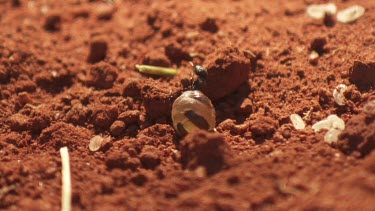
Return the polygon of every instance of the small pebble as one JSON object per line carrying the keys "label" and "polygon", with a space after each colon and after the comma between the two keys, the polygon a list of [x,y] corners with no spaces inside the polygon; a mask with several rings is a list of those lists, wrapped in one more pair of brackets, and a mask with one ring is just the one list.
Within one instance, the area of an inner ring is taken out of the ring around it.
{"label": "small pebble", "polygon": [[334,89],[333,94],[334,100],[338,105],[342,106],[346,104],[346,100],[344,94],[347,89],[347,86],[344,84],[340,84]]}
{"label": "small pebble", "polygon": [[315,51],[312,51],[309,56],[309,62],[312,64],[316,64],[317,63],[319,58],[319,54]]}
{"label": "small pebble", "polygon": [[122,121],[117,120],[117,121],[114,122],[110,127],[110,133],[114,136],[119,136],[124,130],[126,126],[126,124]]}
{"label": "small pebble", "polygon": [[296,114],[292,114],[291,116],[290,114],[290,119],[295,129],[300,130],[306,129],[305,128],[306,124],[305,123],[301,117],[300,115]]}
{"label": "small pebble", "polygon": [[18,96],[19,102],[23,105],[24,105],[28,103],[32,103],[33,101],[29,94],[30,93],[24,92],[20,92],[19,94],[18,92]]}
{"label": "small pebble", "polygon": [[337,20],[342,23],[351,23],[355,21],[362,16],[363,16],[364,12],[365,12],[365,8],[361,6],[357,5],[354,5],[338,12],[337,15]]}
{"label": "small pebble", "polygon": [[367,114],[371,115],[375,115],[375,100],[372,100],[370,101],[364,106],[363,111]]}
{"label": "small pebble", "polygon": [[306,11],[308,15],[312,18],[316,19],[320,19],[324,18],[326,14],[329,15],[333,15],[336,13],[337,9],[335,4],[333,3],[330,3],[326,4],[313,4],[308,6]]}
{"label": "small pebble", "polygon": [[112,18],[113,14],[116,10],[116,8],[111,4],[101,4],[96,7],[95,13],[97,17],[97,19],[102,20],[110,20]]}

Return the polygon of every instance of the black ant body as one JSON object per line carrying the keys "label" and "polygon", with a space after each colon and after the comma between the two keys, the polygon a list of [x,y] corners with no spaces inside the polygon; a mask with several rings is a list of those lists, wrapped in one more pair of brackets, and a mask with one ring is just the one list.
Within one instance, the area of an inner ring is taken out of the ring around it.
{"label": "black ant body", "polygon": [[194,68],[194,73],[198,76],[193,82],[193,75],[192,73],[191,80],[191,89],[196,90],[201,90],[206,83],[208,75],[208,72],[206,68],[202,66],[198,65],[194,65],[191,61],[190,63]]}

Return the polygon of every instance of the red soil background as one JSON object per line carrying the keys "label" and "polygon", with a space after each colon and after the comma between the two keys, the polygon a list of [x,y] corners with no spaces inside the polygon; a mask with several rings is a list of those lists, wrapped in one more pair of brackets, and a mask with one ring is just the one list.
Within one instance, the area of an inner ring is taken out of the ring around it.
{"label": "red soil background", "polygon": [[[374,88],[375,56],[375,0],[350,0],[334,1],[340,10],[355,4],[366,7],[365,15],[352,24],[343,24],[330,20],[313,20],[305,14],[308,4],[328,2],[308,0],[283,0],[261,1],[250,0],[204,1],[137,1],[133,0],[101,1],[78,0],[52,1],[1,0],[0,8],[0,209],[19,210],[59,210],[61,201],[61,172],[60,147],[68,146],[70,152],[74,210],[302,210],[375,210],[375,141],[375,117],[362,112],[363,106],[375,97]],[[206,66],[209,71],[209,80],[204,90],[216,107],[218,133],[213,134],[198,130],[184,138],[177,136],[170,119],[171,105],[187,86],[192,69],[188,61]],[[335,147],[323,142],[324,133],[314,133],[310,126],[330,114],[336,114],[346,121],[346,127]],[[173,79],[143,75],[133,68],[135,64],[146,64],[176,67],[181,73]],[[333,89],[342,82],[348,86],[346,106],[335,105],[332,95]],[[311,111],[306,130],[296,131],[289,120],[289,114],[296,113],[302,116]],[[93,135],[110,136],[98,152],[91,152],[87,147]],[[318,62],[308,62],[311,51],[317,51],[320,55]]]}

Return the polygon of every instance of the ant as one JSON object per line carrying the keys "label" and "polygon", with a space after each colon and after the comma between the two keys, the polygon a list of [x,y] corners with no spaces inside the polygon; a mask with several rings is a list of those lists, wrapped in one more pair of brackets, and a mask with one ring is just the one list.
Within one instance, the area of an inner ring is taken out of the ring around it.
{"label": "ant", "polygon": [[[194,72],[191,76],[191,89],[194,90],[201,90],[206,83],[208,75],[208,72],[206,68],[202,66],[198,65],[194,65],[192,62],[188,62],[194,67]],[[193,81],[194,76],[193,74],[195,73],[198,77],[197,79]]]}

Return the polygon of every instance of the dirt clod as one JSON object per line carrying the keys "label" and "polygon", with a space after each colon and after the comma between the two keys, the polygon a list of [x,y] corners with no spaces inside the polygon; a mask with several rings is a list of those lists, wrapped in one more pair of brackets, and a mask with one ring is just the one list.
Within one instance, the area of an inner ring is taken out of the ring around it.
{"label": "dirt clod", "polygon": [[278,124],[273,118],[264,116],[266,117],[260,117],[256,119],[250,123],[250,130],[255,136],[262,137],[272,136],[275,131],[276,133],[276,130],[278,126]]}
{"label": "dirt clod", "polygon": [[26,92],[20,92],[18,95],[18,101],[22,106],[29,103],[32,103],[32,99],[28,93]]}
{"label": "dirt clod", "polygon": [[13,115],[8,119],[9,124],[13,131],[14,130],[25,130],[27,127],[27,123],[29,119],[27,116],[18,113]]}
{"label": "dirt clod", "polygon": [[142,87],[140,83],[140,81],[131,79],[127,80],[126,79],[123,85],[123,93],[121,93],[125,96],[127,96],[135,98],[139,98],[141,97],[141,93]]}
{"label": "dirt clod", "polygon": [[144,168],[149,169],[154,169],[159,165],[161,161],[158,154],[158,150],[154,147],[150,146],[151,147],[145,147],[140,155],[140,160]]}
{"label": "dirt clod", "polygon": [[87,62],[92,63],[96,63],[105,59],[107,54],[108,49],[108,45],[106,41],[103,39],[99,38],[95,38],[90,42],[89,51],[87,58]]}
{"label": "dirt clod", "polygon": [[207,31],[212,33],[216,33],[219,29],[217,23],[216,25],[216,20],[212,18],[206,18],[208,19],[204,19],[206,20],[200,24],[200,26],[202,30]]}
{"label": "dirt clod", "polygon": [[361,156],[365,156],[372,152],[375,148],[375,115],[368,115],[364,113],[359,114],[353,117],[347,122],[344,130],[339,137],[339,141],[337,145],[343,152],[348,153],[359,152]]}
{"label": "dirt clod", "polygon": [[43,27],[48,31],[54,32],[56,31],[60,31],[62,22],[62,18],[61,18],[60,14],[56,13],[51,13],[50,15],[49,13],[45,19]]}
{"label": "dirt clod", "polygon": [[175,87],[166,86],[164,87],[159,86],[159,87],[154,86],[154,84],[152,81],[148,81],[150,82],[142,88],[142,92],[141,93],[143,101],[143,104],[146,110],[147,114],[154,118],[156,118],[164,116],[169,116],[171,115],[171,111],[172,105],[174,101],[179,93]]}
{"label": "dirt clod", "polygon": [[128,169],[135,170],[139,165],[140,167],[140,163],[139,159],[130,157],[129,154],[122,152],[116,152],[108,151],[110,152],[106,158],[106,165],[110,170],[115,169],[120,169],[124,170]]}
{"label": "dirt clod", "polygon": [[99,62],[91,67],[87,77],[86,78],[86,82],[88,85],[93,86],[99,89],[107,89],[112,87],[118,75],[117,70],[116,68],[109,64],[104,62]]}
{"label": "dirt clod", "polygon": [[322,37],[318,37],[318,38],[313,39],[310,45],[310,50],[314,51],[318,53],[320,55],[325,54],[323,53],[327,52],[327,49],[325,47],[325,46],[327,43],[327,42],[326,38]]}
{"label": "dirt clod", "polygon": [[96,104],[91,108],[92,112],[92,116],[94,125],[103,128],[109,128],[113,122],[117,119],[118,113],[118,109],[114,106],[105,105],[101,104]]}
{"label": "dirt clod", "polygon": [[115,121],[110,127],[110,133],[114,136],[119,136],[124,130],[126,126],[126,124],[122,121]]}
{"label": "dirt clod", "polygon": [[366,63],[359,61],[355,61],[353,65],[349,70],[349,76],[350,81],[355,84],[361,88],[366,88],[364,87],[370,86],[375,87],[375,62],[370,62]]}
{"label": "dirt clod", "polygon": [[9,70],[4,67],[5,66],[0,66],[0,83],[4,83],[8,80],[9,76]]}
{"label": "dirt clod", "polygon": [[[200,1],[158,0],[146,1],[124,0],[70,0],[64,1],[42,0],[0,0],[0,210],[61,210],[61,163],[59,149],[66,146],[69,150],[72,186],[72,210],[339,210],[374,210],[375,170],[373,111],[374,89],[374,0],[356,0],[356,4],[363,6],[365,13],[358,19],[345,24],[339,22],[335,13],[353,5],[353,1],[334,1],[335,5],[326,1],[301,0],[249,1]],[[208,68],[207,83],[203,90],[215,107],[216,130],[212,133],[196,131],[185,138],[178,136],[171,119],[171,106],[175,99],[191,87],[192,66],[188,62]],[[178,69],[180,74],[170,77],[142,74],[134,67],[138,65],[147,64]],[[343,120],[330,133],[313,131],[312,125],[334,113]],[[338,106],[331,94],[338,84],[346,84],[345,105]],[[290,114],[299,114],[306,124],[305,130],[296,130],[290,120]],[[97,135],[102,137],[100,148],[90,152],[90,140]],[[307,11],[311,4],[329,3],[328,8],[315,7],[317,13],[310,17]]]}
{"label": "dirt clod", "polygon": [[187,135],[181,143],[181,149],[182,163],[185,168],[192,170],[197,169],[200,165],[204,167],[209,175],[216,173],[227,165],[230,154],[228,147],[226,144],[223,136],[219,134],[214,134],[202,131],[196,131]]}
{"label": "dirt clod", "polygon": [[226,48],[221,48],[207,58],[207,63],[206,67],[208,72],[208,77],[206,85],[201,90],[212,100],[216,100],[228,95],[235,91],[239,86],[247,81],[249,72],[250,72],[251,68],[250,60],[245,57],[239,50],[238,48],[232,47],[224,47]]}
{"label": "dirt clod", "polygon": [[89,142],[90,138],[90,132],[85,129],[80,127],[76,127],[70,124],[59,122],[52,125],[43,130],[37,142],[43,146],[39,147],[48,148],[51,146],[57,151],[64,146],[68,146],[70,150],[75,150],[80,147],[86,148]]}
{"label": "dirt clod", "polygon": [[143,60],[143,64],[155,66],[166,67],[170,67],[171,65],[171,63],[166,55],[160,52],[156,51],[151,51],[146,54],[144,59]]}
{"label": "dirt clod", "polygon": [[140,111],[136,110],[130,110],[126,111],[120,114],[118,118],[120,120],[127,124],[131,124],[135,123],[139,121],[140,113]]}

